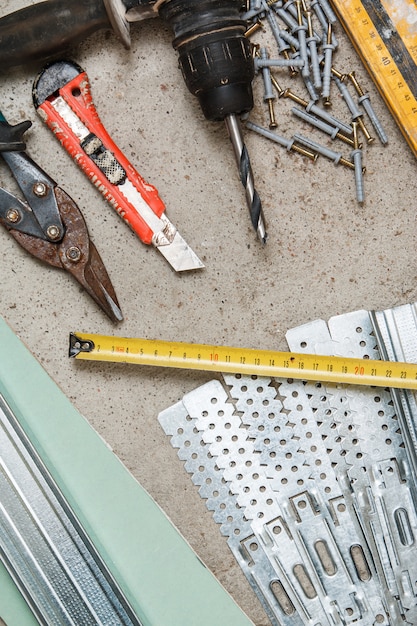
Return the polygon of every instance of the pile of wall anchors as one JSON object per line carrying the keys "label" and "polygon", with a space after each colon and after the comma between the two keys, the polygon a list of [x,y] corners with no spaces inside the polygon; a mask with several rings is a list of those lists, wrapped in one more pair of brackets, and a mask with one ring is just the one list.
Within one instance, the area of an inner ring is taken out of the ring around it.
{"label": "pile of wall anchors", "polygon": [[[338,20],[327,0],[292,0],[285,2],[278,0],[250,0],[248,10],[242,16],[250,22],[247,33],[254,45],[254,61],[256,73],[263,78],[263,99],[268,107],[268,127],[247,118],[246,127],[289,151],[293,151],[315,162],[320,155],[331,160],[336,165],[342,165],[354,171],[357,203],[363,203],[365,199],[364,182],[364,146],[374,142],[374,132],[383,146],[388,140],[382,125],[371,103],[369,93],[365,92],[357,79],[355,71],[345,73],[337,70],[337,52],[339,45],[337,30]],[[275,129],[284,127],[284,133],[290,124],[288,114],[307,129],[308,135],[298,132],[287,138]],[[340,117],[331,108],[341,98],[345,105]],[[289,112],[283,107],[282,100],[289,100],[292,106]],[[311,130],[322,133],[318,138],[311,134]],[[260,115],[259,106],[255,114]]]}

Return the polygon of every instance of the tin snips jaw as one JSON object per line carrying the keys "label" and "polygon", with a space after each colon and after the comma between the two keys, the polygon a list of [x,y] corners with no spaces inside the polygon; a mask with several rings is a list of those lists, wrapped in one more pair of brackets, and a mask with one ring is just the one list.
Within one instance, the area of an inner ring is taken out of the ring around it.
{"label": "tin snips jaw", "polygon": [[123,317],[114,289],[99,253],[90,239],[87,227],[81,211],[75,203],[25,152],[26,147],[23,136],[32,123],[28,121],[13,126],[8,123],[0,111],[0,155],[8,166],[25,199],[21,200],[11,193],[0,187],[0,222],[21,246],[34,256],[54,267],[64,269],[74,276],[77,280],[109,317],[113,321],[121,321]]}

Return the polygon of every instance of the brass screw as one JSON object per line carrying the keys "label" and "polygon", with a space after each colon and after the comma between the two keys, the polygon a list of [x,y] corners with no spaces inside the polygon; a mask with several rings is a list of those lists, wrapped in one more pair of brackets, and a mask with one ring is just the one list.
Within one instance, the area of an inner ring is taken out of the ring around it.
{"label": "brass screw", "polygon": [[285,89],[282,95],[286,98],[288,97],[289,98],[298,104],[304,107],[308,106],[308,102],[295,94],[288,88],[286,89]]}
{"label": "brass screw", "polygon": [[340,132],[337,132],[335,136],[342,141],[349,145],[353,147],[354,146],[354,142],[352,137],[350,137],[339,131]]}
{"label": "brass screw", "polygon": [[341,81],[343,82],[346,78],[347,75],[340,72],[335,68],[333,66],[331,69],[331,73],[335,76]]}
{"label": "brass screw", "polygon": [[248,27],[246,31],[245,32],[245,37],[249,38],[254,34],[260,30],[266,31],[261,21],[257,20],[255,23]]}
{"label": "brass screw", "polygon": [[[358,124],[357,122],[352,122],[353,140],[353,149],[356,150],[361,150],[361,144],[359,143]],[[365,174],[366,170],[366,166],[361,168],[362,174]]]}
{"label": "brass screw", "polygon": [[341,157],[338,163],[347,167],[354,170],[355,168],[355,164],[344,157]]}
{"label": "brass screw", "polygon": [[323,86],[322,91],[323,104],[326,108],[331,106],[330,93],[331,67],[332,69],[332,58],[334,47],[332,40],[332,25],[329,21],[327,31],[326,43],[323,47],[324,51],[323,72],[323,78],[322,82]]}
{"label": "brass screw", "polygon": [[354,144],[354,148],[355,150],[359,149],[358,130],[358,125],[357,121],[353,121],[352,124],[353,140]]}
{"label": "brass screw", "polygon": [[273,104],[273,99],[269,98],[267,99],[269,114],[270,119],[269,128],[271,129],[275,129],[279,126],[278,125],[276,121],[275,112]]}
{"label": "brass screw", "polygon": [[368,143],[370,143],[374,142],[374,137],[371,136],[368,130],[362,117],[358,117],[357,120],[358,124],[366,139]]}
{"label": "brass screw", "polygon": [[278,94],[279,98],[280,98],[284,95],[284,91],[279,84],[275,77],[271,75],[271,81]]}
{"label": "brass screw", "polygon": [[348,74],[347,75],[351,81],[358,94],[360,97],[364,95],[364,93],[356,78],[355,72],[353,71]]}
{"label": "brass screw", "polygon": [[318,153],[311,151],[296,144],[292,144],[291,149],[290,147],[291,150],[300,154],[308,158],[314,162],[316,162],[318,158]]}
{"label": "brass screw", "polygon": [[353,71],[347,75],[351,81],[359,97],[359,103],[361,103],[366,111],[377,134],[381,142],[385,144],[389,141],[382,126],[380,121],[373,108],[371,104],[370,99],[369,93],[365,93],[362,88],[359,84],[356,78],[355,72]]}
{"label": "brass screw", "polygon": [[[290,66],[289,69],[289,73],[291,77],[295,77],[298,75],[298,71],[294,66]],[[282,55],[286,61],[290,60],[290,56],[287,49],[282,51]]]}

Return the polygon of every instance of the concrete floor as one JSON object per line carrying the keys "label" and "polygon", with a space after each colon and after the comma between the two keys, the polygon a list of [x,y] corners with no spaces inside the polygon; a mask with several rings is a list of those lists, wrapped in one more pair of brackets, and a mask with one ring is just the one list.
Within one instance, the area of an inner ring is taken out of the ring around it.
{"label": "concrete floor", "polygon": [[[1,74],[1,110],[12,125],[28,118],[34,123],[27,135],[27,151],[75,200],[83,212],[92,237],[108,269],[125,317],[122,323],[115,327],[69,275],[41,264],[19,247],[6,231],[1,232],[2,285],[0,291],[0,313],[59,386],[158,503],[202,559],[257,626],[269,623],[210,515],[156,419],[159,412],[214,376],[203,373],[75,361],[67,358],[69,331],[286,350],[285,332],[296,325],[359,309],[384,309],[416,300],[415,158],[339,26],[336,68],[346,72],[354,70],[368,92],[390,140],[385,148],[377,141],[364,148],[366,201],[362,206],[356,202],[353,172],[321,157],[315,164],[245,130],[245,136],[268,228],[268,245],[261,247],[252,229],[232,151],[224,125],[206,122],[195,99],[186,91],[171,44],[171,34],[159,18],[132,26],[132,50],[126,51],[112,32],[99,32],[70,52],[70,57],[86,70],[91,80],[94,100],[104,125],[145,179],[155,185],[165,202],[168,216],[205,264],[204,271],[177,276],[158,252],[143,245],[107,204],[37,117],[31,102],[31,84],[42,63]],[[290,119],[288,100],[275,103],[280,134],[290,137],[296,128],[306,135],[310,130]],[[255,82],[256,105],[250,118],[266,126],[268,118],[259,77]],[[282,86],[296,88],[284,69],[274,73]],[[344,104],[336,93],[333,110],[346,116]],[[12,183],[2,165],[0,183],[10,189]],[[11,2],[0,0],[0,16],[11,12]],[[14,0],[13,11],[28,4],[27,0]],[[346,157],[350,147],[341,146]]]}

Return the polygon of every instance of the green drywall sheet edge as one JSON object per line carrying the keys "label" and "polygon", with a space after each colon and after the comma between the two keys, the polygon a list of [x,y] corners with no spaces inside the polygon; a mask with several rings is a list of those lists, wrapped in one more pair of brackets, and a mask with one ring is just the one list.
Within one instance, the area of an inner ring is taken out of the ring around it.
{"label": "green drywall sheet edge", "polygon": [[82,415],[78,412],[29,351],[0,316],[0,390],[94,543],[122,588],[144,626],[246,626],[252,623],[202,562],[155,502],[133,477]]}
{"label": "green drywall sheet edge", "polygon": [[22,597],[17,587],[2,564],[0,562],[0,617],[7,626],[37,626],[38,622],[27,604]]}

